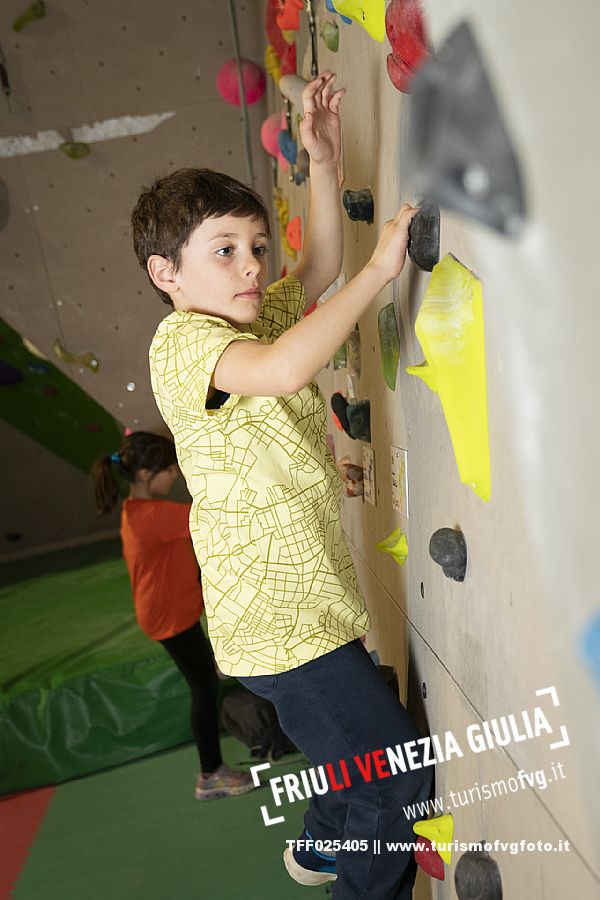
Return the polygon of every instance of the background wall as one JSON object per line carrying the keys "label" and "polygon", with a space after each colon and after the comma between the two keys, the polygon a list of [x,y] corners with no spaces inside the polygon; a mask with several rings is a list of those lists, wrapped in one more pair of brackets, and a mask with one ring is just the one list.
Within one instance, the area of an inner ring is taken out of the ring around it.
{"label": "background wall", "polygon": [[[600,746],[598,695],[580,649],[582,636],[598,603],[595,567],[599,448],[596,334],[598,322],[594,245],[600,187],[597,171],[600,130],[595,110],[597,4],[581,0],[570,17],[556,0],[523,4],[467,0],[428,0],[424,8],[433,49],[466,17],[475,31],[521,165],[528,202],[526,229],[515,241],[443,210],[441,253],[451,251],[483,281],[493,498],[486,505],[460,482],[439,399],[403,369],[424,359],[413,326],[430,277],[408,263],[400,279],[379,296],[361,322],[362,368],[357,395],[371,400],[377,505],[344,499],[344,524],[373,618],[369,645],[406,676],[412,707],[432,734],[464,734],[467,725],[542,705],[556,726],[566,724],[572,745],[552,752],[544,737],[444,763],[436,771],[438,796],[481,785],[562,763],[565,776],[549,784],[453,810],[457,840],[570,840],[570,853],[497,854],[506,897],[591,898],[600,890],[596,840],[600,808],[593,794]],[[225,3],[130,4],[48,5],[47,17],[16,36],[7,28],[22,6],[11,0],[1,10],[2,44],[14,92],[1,126],[3,135],[31,134],[124,115],[176,114],[147,133],[93,144],[91,156],[74,162],[57,150],[0,159],[0,175],[10,190],[10,219],[2,233],[3,259],[1,316],[50,356],[57,335],[69,349],[92,350],[100,361],[99,371],[56,363],[126,426],[161,427],[146,375],[146,348],[163,310],[131,253],[127,218],[141,186],[157,173],[181,165],[207,164],[246,179],[239,114],[216,96],[213,73],[233,54]],[[368,261],[383,222],[395,214],[401,200],[416,198],[406,167],[409,97],[396,92],[386,74],[387,43],[377,45],[360,26],[340,24],[340,50],[334,55],[319,41],[319,68],[332,67],[349,91],[343,105],[345,186],[353,190],[369,186],[375,198],[375,224],[345,222],[345,272],[349,279]],[[429,536],[442,525],[462,528],[470,557],[464,584],[449,582],[428,556]],[[393,300],[400,333],[401,358],[395,392],[385,386],[380,369],[377,312]],[[34,466],[9,432],[10,456],[2,476],[23,485],[48,472],[64,496],[80,488],[52,467]],[[264,50],[263,2],[237,3],[243,54],[260,61]],[[408,450],[410,518],[391,509],[390,446]],[[266,112],[284,107],[272,85],[268,103],[250,109],[259,191],[270,194],[270,168],[256,140]],[[400,525],[409,537],[409,561],[402,569],[373,546]],[[419,898],[455,898],[452,868],[442,884],[419,876]],[[307,190],[277,176],[293,214],[306,215]],[[362,462],[362,447],[334,430],[337,454]],[[344,371],[329,368],[319,380],[326,396],[346,386]],[[302,75],[310,72],[307,26],[303,18],[299,40]],[[534,693],[551,685],[558,691],[558,710]],[[17,509],[26,493],[14,488],[4,494]],[[319,24],[332,16],[317,2]],[[287,260],[280,251],[273,272]]]}
{"label": "background wall", "polygon": [[[0,41],[12,95],[3,99],[0,120],[0,177],[8,192],[8,221],[0,233],[2,268],[0,279],[0,316],[126,427],[165,430],[150,389],[146,350],[160,318],[171,311],[154,292],[132,251],[129,217],[141,189],[159,175],[182,166],[203,166],[225,170],[245,181],[247,177],[240,109],[223,102],[215,87],[216,71],[235,54],[227,2],[197,3],[181,0],[170,6],[149,0],[123,4],[111,0],[73,5],[60,0],[46,4],[46,15],[15,34],[11,25],[25,9],[20,0],[7,0],[0,11]],[[43,449],[44,465],[30,466],[30,459],[9,442],[10,467],[2,472],[4,496],[0,554],[7,556],[63,541],[65,530],[53,516],[44,516],[42,524],[36,507],[24,507],[17,497],[44,492],[49,472],[56,474],[57,462]],[[29,153],[28,148],[52,143],[48,131],[71,140],[71,129],[105,122],[114,119],[133,133],[92,143],[89,157],[72,160],[57,148]],[[71,531],[92,536],[98,527],[93,509],[80,504],[83,477],[67,465],[52,483],[57,496],[78,498],[66,505]],[[242,55],[262,64],[264,50],[263,17],[261,0],[246,0],[236,5]],[[269,196],[271,179],[267,158],[260,147],[259,129],[266,112],[264,99],[249,109],[257,190]],[[59,359],[52,350],[56,338],[73,354],[89,352],[99,361],[97,369]],[[138,126],[152,129],[136,135],[134,117],[147,117]],[[4,536],[19,530],[23,536],[17,545]]]}

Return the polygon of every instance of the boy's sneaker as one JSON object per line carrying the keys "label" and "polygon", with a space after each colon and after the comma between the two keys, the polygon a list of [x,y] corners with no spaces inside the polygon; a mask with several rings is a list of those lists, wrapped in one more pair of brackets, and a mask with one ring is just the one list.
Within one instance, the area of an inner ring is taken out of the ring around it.
{"label": "boy's sneaker", "polygon": [[[291,878],[300,884],[314,887],[337,879],[335,856],[323,854],[312,847],[305,849],[305,845],[300,844],[300,850],[297,846],[293,850],[286,846],[283,856],[284,863]],[[299,841],[311,841],[310,836],[305,828]]]}
{"label": "boy's sneaker", "polygon": [[198,778],[195,790],[195,796],[197,800],[208,800],[244,794],[254,789],[255,785],[250,774],[242,771],[233,769],[224,763],[208,777],[202,775]]}

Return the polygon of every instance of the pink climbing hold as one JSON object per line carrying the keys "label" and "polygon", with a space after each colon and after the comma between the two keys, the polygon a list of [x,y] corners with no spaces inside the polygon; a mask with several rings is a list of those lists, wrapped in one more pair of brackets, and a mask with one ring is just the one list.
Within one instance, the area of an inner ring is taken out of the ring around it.
{"label": "pink climbing hold", "polygon": [[[266,76],[264,70],[257,64],[250,60],[243,59],[241,63],[245,97],[247,105],[251,105],[259,101],[265,92],[266,82]],[[216,77],[216,86],[221,97],[228,103],[237,106],[241,106],[237,65],[236,60],[231,59],[221,67]]]}
{"label": "pink climbing hold", "polygon": [[431,877],[435,878],[442,881],[445,879],[444,864],[437,850],[434,850],[430,840],[420,835],[415,845],[415,860],[420,868]]}
{"label": "pink climbing hold", "polygon": [[287,240],[291,248],[299,251],[302,247],[301,222],[300,216],[296,216],[288,222],[285,231]]}
{"label": "pink climbing hold", "polygon": [[260,132],[261,142],[263,147],[269,155],[277,157],[281,156],[281,152],[279,148],[278,137],[279,131],[286,128],[286,120],[285,113],[276,112],[268,116],[264,121]]}
{"label": "pink climbing hold", "polygon": [[387,69],[390,79],[397,90],[406,93],[410,92],[410,85],[416,72],[429,55],[426,39],[422,8],[420,0],[393,0],[386,11],[386,32],[392,48],[392,53],[387,56]]}

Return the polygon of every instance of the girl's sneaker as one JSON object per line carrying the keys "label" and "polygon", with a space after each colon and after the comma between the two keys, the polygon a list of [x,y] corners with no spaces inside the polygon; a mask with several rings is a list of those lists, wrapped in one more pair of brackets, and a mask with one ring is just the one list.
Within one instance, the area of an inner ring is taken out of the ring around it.
{"label": "girl's sneaker", "polygon": [[202,775],[198,778],[195,790],[195,796],[197,800],[205,800],[218,799],[223,797],[240,795],[251,791],[255,786],[250,774],[242,771],[233,769],[224,763],[208,777]]}
{"label": "girl's sneaker", "polygon": [[312,840],[305,828],[299,841],[301,849],[287,847],[283,855],[284,863],[291,878],[300,884],[308,886],[321,885],[337,879],[335,855],[326,855],[317,851],[312,847],[306,849],[306,842]]}

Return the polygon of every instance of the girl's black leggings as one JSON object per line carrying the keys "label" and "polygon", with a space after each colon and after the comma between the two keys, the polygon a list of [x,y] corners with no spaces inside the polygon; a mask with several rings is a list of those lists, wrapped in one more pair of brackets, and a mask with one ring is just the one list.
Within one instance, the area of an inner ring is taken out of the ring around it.
{"label": "girl's black leggings", "polygon": [[202,773],[209,774],[216,770],[222,763],[219,738],[218,693],[218,680],[211,646],[200,624],[200,622],[185,631],[172,637],[160,641],[175,663],[187,682],[191,692],[191,723],[193,736],[198,750]]}

